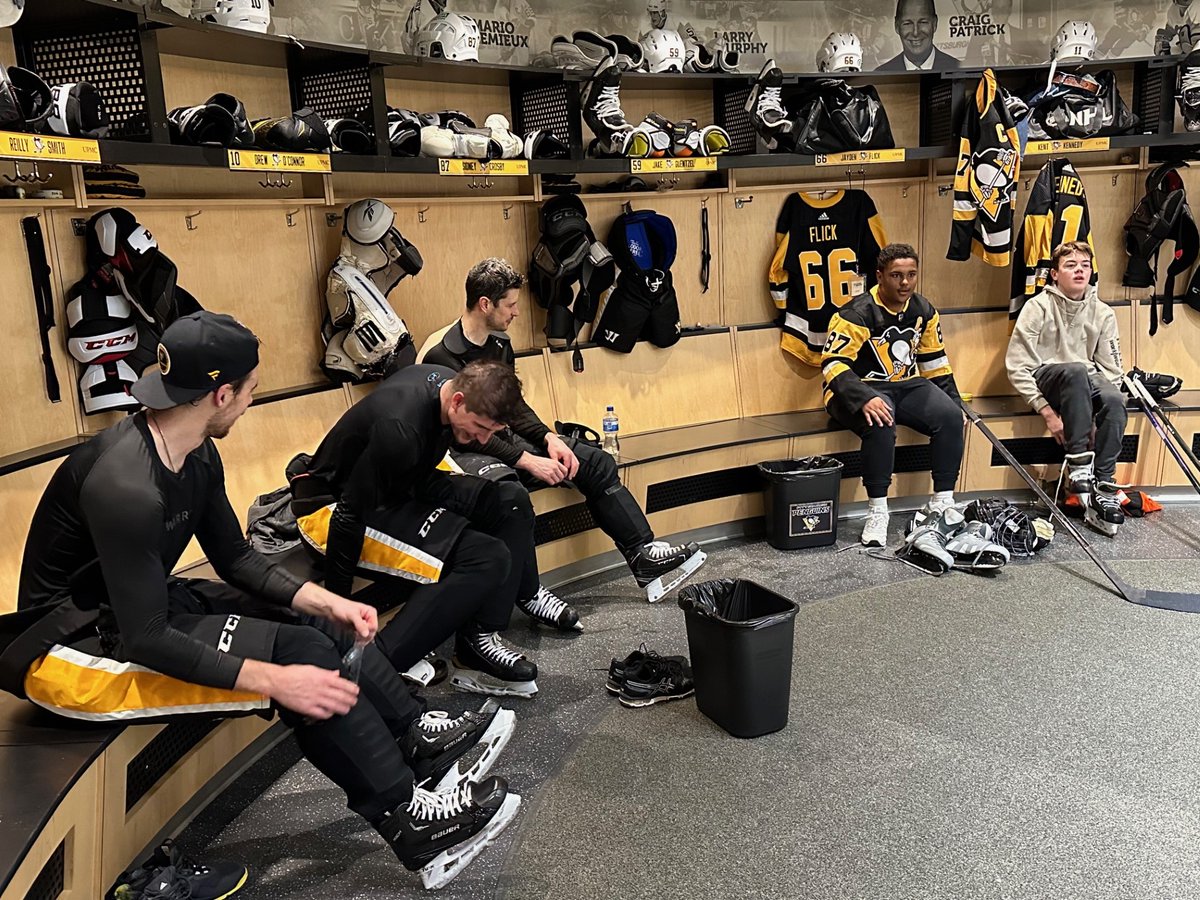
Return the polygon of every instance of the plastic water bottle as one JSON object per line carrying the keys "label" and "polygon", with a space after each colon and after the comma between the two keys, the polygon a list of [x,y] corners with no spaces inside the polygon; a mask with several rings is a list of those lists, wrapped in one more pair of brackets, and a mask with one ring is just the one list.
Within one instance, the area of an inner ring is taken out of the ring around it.
{"label": "plastic water bottle", "polygon": [[602,449],[611,455],[615,460],[619,459],[619,420],[612,406],[608,406],[602,421],[602,430],[603,434]]}

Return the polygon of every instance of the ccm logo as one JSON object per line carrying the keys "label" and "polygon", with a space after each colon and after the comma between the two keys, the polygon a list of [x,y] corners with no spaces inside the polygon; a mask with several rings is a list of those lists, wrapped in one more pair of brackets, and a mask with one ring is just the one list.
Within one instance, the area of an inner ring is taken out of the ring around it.
{"label": "ccm logo", "polygon": [[446,510],[443,508],[437,508],[429,515],[419,530],[419,536],[423,537],[427,536],[432,526],[441,516]]}
{"label": "ccm logo", "polygon": [[124,335],[122,336],[99,340],[85,341],[83,345],[86,350],[95,350],[103,348],[112,348],[134,343],[136,340],[136,335]]}
{"label": "ccm logo", "polygon": [[228,652],[232,644],[233,634],[240,622],[240,616],[235,614],[231,614],[224,625],[222,633],[218,642],[218,650],[222,652]]}

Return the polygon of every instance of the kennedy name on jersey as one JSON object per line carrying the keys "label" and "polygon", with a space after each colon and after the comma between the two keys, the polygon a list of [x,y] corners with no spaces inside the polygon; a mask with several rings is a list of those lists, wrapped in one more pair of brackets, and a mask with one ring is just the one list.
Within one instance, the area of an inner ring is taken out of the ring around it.
{"label": "kennedy name on jersey", "polygon": [[954,38],[959,38],[981,36],[994,36],[1007,34],[1007,23],[1001,23],[993,22],[991,15],[986,13],[978,15],[964,15],[952,16],[949,21],[949,37]]}
{"label": "kennedy name on jersey", "polygon": [[529,48],[529,36],[525,34],[518,34],[514,23],[498,20],[479,19],[478,24],[481,35],[481,41],[483,46],[496,46],[510,48]]}

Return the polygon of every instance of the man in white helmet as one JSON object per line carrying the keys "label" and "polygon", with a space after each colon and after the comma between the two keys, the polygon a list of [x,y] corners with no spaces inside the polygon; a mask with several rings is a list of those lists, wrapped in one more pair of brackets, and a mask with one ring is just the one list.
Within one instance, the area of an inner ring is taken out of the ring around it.
{"label": "man in white helmet", "polygon": [[895,15],[894,26],[901,43],[901,53],[876,67],[878,71],[909,71],[955,69],[959,67],[958,60],[937,48],[932,41],[939,23],[934,0],[898,0]]}

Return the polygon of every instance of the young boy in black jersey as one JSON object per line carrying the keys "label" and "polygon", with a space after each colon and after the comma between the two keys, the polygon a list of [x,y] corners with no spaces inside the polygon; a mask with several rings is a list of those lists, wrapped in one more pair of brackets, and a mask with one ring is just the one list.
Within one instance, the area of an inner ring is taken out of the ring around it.
{"label": "young boy in black jersey", "polygon": [[931,437],[933,492],[926,511],[936,513],[954,505],[953,489],[960,470],[964,440],[961,400],[943,342],[938,314],[930,302],[916,291],[919,258],[911,245],[895,243],[884,246],[877,260],[877,286],[852,300],[833,316],[822,356],[824,403],[833,420],[862,437],[863,482],[868,494],[868,513],[861,541],[868,546],[886,546],[889,521],[887,498],[894,466],[896,424],[903,425]]}
{"label": "young boy in black jersey", "polygon": [[[500,778],[481,779],[512,732],[513,714],[492,705],[453,720],[427,714],[372,642],[378,626],[376,610],[297,577],[249,547],[226,495],[223,465],[213,440],[225,437],[251,403],[258,380],[258,339],[230,316],[201,312],[178,319],[165,331],[157,350],[158,366],[136,382],[131,392],[145,408],[76,448],[54,474],[33,517],[20,574],[17,612],[0,618],[0,687],[62,716],[92,722],[160,721],[186,714],[225,716],[275,709],[290,727],[307,759],[346,792],[349,807],[373,824],[409,869],[421,870],[426,886],[441,886],[462,870],[511,819],[520,803]],[[229,896],[246,882],[244,866],[219,870],[171,870],[188,884],[175,895],[205,900]],[[194,535],[222,582],[170,576]],[[356,681],[341,674],[343,656],[359,644],[362,665]],[[457,758],[476,744],[484,746],[483,764],[462,773]]]}

